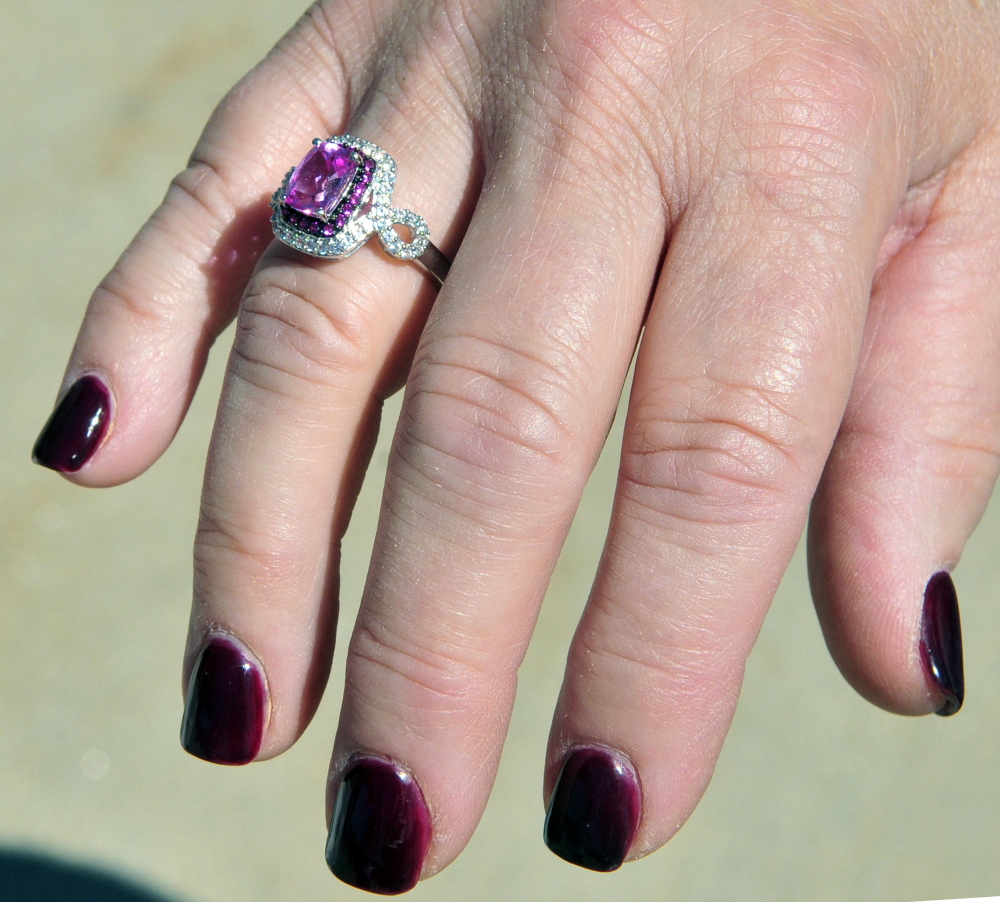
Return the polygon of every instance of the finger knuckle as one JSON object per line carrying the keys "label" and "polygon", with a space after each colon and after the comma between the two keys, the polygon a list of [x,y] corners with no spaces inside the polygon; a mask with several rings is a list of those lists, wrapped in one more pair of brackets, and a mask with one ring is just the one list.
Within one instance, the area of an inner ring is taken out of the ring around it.
{"label": "finger knuckle", "polygon": [[187,166],[171,180],[163,205],[170,209],[174,215],[190,225],[200,224],[206,221],[218,224],[231,218],[233,207],[226,190],[226,180],[221,172],[207,155],[203,155],[196,151]]}
{"label": "finger knuckle", "polygon": [[[137,326],[154,328],[175,321],[177,316],[176,290],[186,274],[198,271],[193,250],[219,231],[231,216],[232,207],[225,195],[221,175],[205,160],[193,158],[190,164],[172,180],[163,204],[141,230],[133,243],[104,278],[94,294],[91,310],[97,314],[124,312]],[[167,256],[158,247],[156,253],[151,253],[158,242],[173,251],[169,265],[161,260]]]}
{"label": "finger knuckle", "polygon": [[686,388],[683,401],[677,405],[677,387],[669,400],[654,395],[637,403],[624,438],[621,474],[623,494],[646,514],[662,519],[713,525],[746,524],[767,515],[801,482],[803,424],[775,397],[758,387],[721,384],[707,379]]}
{"label": "finger knuckle", "polygon": [[280,518],[275,518],[267,526],[257,525],[247,511],[236,509],[217,500],[204,498],[201,505],[194,554],[197,594],[211,594],[212,589],[222,584],[273,584],[286,580],[295,580],[314,566],[303,551],[305,547],[292,522],[282,523]]}
{"label": "finger knuckle", "polygon": [[539,485],[550,484],[552,479],[564,479],[575,463],[578,452],[579,415],[574,388],[574,364],[566,358],[558,361],[476,336],[458,336],[440,341],[416,362],[411,377],[411,393],[403,414],[402,433],[409,462],[421,471],[437,473],[446,468],[457,480],[510,493],[536,495]]}
{"label": "finger knuckle", "polygon": [[[527,31],[525,77],[532,88],[523,98],[542,126],[537,137],[558,149],[561,156],[571,156],[577,143],[586,148],[601,148],[603,166],[627,150],[633,133],[644,136],[661,123],[657,112],[659,92],[650,92],[649,84],[670,84],[672,80],[669,63],[675,35],[665,22],[673,19],[673,10],[659,9],[654,13],[640,0],[559,0],[545,7],[546,25]],[[623,164],[624,176],[633,175],[631,165]],[[669,0],[662,7],[679,5]],[[614,154],[608,155],[607,147],[614,147]]]}
{"label": "finger knuckle", "polygon": [[[360,29],[348,10],[341,4],[334,5],[326,3],[316,3],[309,7],[300,20],[292,38],[281,41],[276,49],[292,58],[303,73],[314,72],[318,67],[334,74],[337,82],[347,85],[352,66],[345,49],[352,38],[356,41],[361,39]],[[305,76],[302,81],[315,80]]]}
{"label": "finger knuckle", "polygon": [[724,703],[739,685],[748,651],[747,640],[734,629],[705,614],[687,618],[666,616],[660,603],[654,610],[632,609],[618,613],[603,608],[576,636],[570,656],[570,666],[611,689],[624,683],[641,686],[651,709],[665,712],[680,709],[703,711],[706,699]]}
{"label": "finger knuckle", "polygon": [[88,312],[88,316],[113,320],[123,313],[135,330],[155,330],[171,317],[173,306],[157,292],[137,290],[135,274],[120,261],[105,276],[95,291]]}
{"label": "finger knuckle", "polygon": [[[410,630],[405,636],[382,619],[362,615],[351,640],[349,680],[360,688],[379,686],[387,688],[393,705],[403,702],[408,709],[439,714],[466,711],[480,706],[484,686],[493,687],[501,677],[488,664],[481,648],[475,643],[460,640],[454,632],[447,640],[437,630],[435,635]],[[378,692],[373,699],[373,703],[384,705],[385,692]]]}
{"label": "finger knuckle", "polygon": [[667,50],[676,46],[683,32],[683,22],[690,14],[686,0],[661,0],[655,8],[639,0],[559,0],[554,6],[554,28],[549,28],[551,52],[561,57],[566,71],[595,74],[608,69],[622,71],[622,63],[640,67],[658,58],[663,58]]}
{"label": "finger knuckle", "polygon": [[731,133],[742,136],[747,166],[762,197],[805,200],[822,196],[833,202],[844,196],[854,203],[856,192],[844,189],[864,179],[871,168],[872,150],[889,135],[898,141],[899,123],[895,121],[892,84],[881,57],[870,41],[815,35],[801,37],[806,28],[792,29],[794,37],[770,38],[771,48],[736,77]]}
{"label": "finger knuckle", "polygon": [[374,304],[365,284],[325,284],[316,271],[282,265],[269,267],[259,273],[244,299],[239,314],[231,368],[237,377],[262,389],[283,393],[296,392],[304,386],[331,386],[356,377],[374,366]]}

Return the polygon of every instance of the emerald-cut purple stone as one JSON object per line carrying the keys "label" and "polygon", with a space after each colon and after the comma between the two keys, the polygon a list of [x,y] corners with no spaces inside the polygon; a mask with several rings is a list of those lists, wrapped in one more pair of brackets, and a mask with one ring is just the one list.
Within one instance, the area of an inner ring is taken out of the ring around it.
{"label": "emerald-cut purple stone", "polygon": [[289,207],[309,216],[327,218],[349,190],[361,163],[351,148],[328,142],[315,145],[297,166],[290,177],[283,201]]}

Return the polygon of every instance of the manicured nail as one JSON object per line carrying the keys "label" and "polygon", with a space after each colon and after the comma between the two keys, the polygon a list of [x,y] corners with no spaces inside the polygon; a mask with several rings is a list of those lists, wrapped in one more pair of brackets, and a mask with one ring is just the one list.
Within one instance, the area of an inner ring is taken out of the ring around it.
{"label": "manicured nail", "polygon": [[965,696],[963,653],[960,618],[956,590],[949,574],[943,571],[931,576],[925,591],[922,619],[922,630],[919,648],[926,679],[931,689],[944,697],[944,703],[936,713],[942,716],[954,715],[961,707]]}
{"label": "manicured nail", "polygon": [[207,643],[199,658],[189,683],[181,732],[181,742],[185,750],[196,757],[218,764],[241,765],[251,762],[259,752],[267,717],[267,691],[261,670],[244,649],[228,638],[216,636]]}
{"label": "manicured nail", "polygon": [[326,850],[326,860],[333,874],[346,883],[363,890],[386,895],[403,893],[413,888],[418,882],[431,836],[430,816],[421,791],[413,775],[390,760],[367,756],[355,760],[345,774],[339,787]]}
{"label": "manicured nail", "polygon": [[75,473],[85,465],[100,444],[106,433],[110,416],[110,394],[106,386],[95,376],[85,376],[73,384],[59,401],[42,430],[33,448],[32,458],[35,463],[63,473]]}
{"label": "manicured nail", "polygon": [[545,822],[544,839],[549,849],[568,862],[596,871],[613,871],[621,866],[635,837],[641,814],[641,794],[636,774],[630,762],[622,756],[600,748],[584,748],[572,752],[565,760],[552,795]]}

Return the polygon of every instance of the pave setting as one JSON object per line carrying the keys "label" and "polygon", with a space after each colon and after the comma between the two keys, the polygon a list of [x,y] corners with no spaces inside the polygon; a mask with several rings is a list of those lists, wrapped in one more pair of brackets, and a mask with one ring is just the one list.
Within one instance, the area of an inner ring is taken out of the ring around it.
{"label": "pave setting", "polygon": [[[428,248],[430,237],[425,219],[408,210],[391,208],[391,198],[396,176],[396,166],[391,156],[373,143],[348,135],[313,140],[313,147],[298,165],[289,172],[271,200],[273,230],[278,239],[297,250],[316,257],[343,259],[363,245],[375,233],[386,252],[401,260],[415,260]],[[397,231],[397,226],[406,229],[411,237],[407,242]]]}

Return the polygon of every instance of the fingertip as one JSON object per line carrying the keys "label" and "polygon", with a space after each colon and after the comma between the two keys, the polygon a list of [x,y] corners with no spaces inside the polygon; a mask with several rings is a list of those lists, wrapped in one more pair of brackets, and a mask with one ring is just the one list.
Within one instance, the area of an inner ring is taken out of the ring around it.
{"label": "fingertip", "polygon": [[75,485],[86,488],[109,488],[128,482],[142,474],[157,460],[174,436],[178,423],[163,414],[174,407],[176,395],[164,392],[156,386],[136,380],[133,372],[112,368],[114,375],[108,375],[107,368],[87,368],[61,395],[34,443],[31,454],[33,463],[58,473]]}
{"label": "fingertip", "polygon": [[847,682],[866,700],[892,714],[916,717],[937,713],[945,716],[958,712],[964,698],[964,669],[957,595],[951,576],[942,562],[924,563],[932,553],[929,545],[892,529],[889,524],[874,524],[845,502],[837,506],[837,514],[830,519],[826,502],[814,508],[809,537],[810,580],[816,608],[830,653]]}

